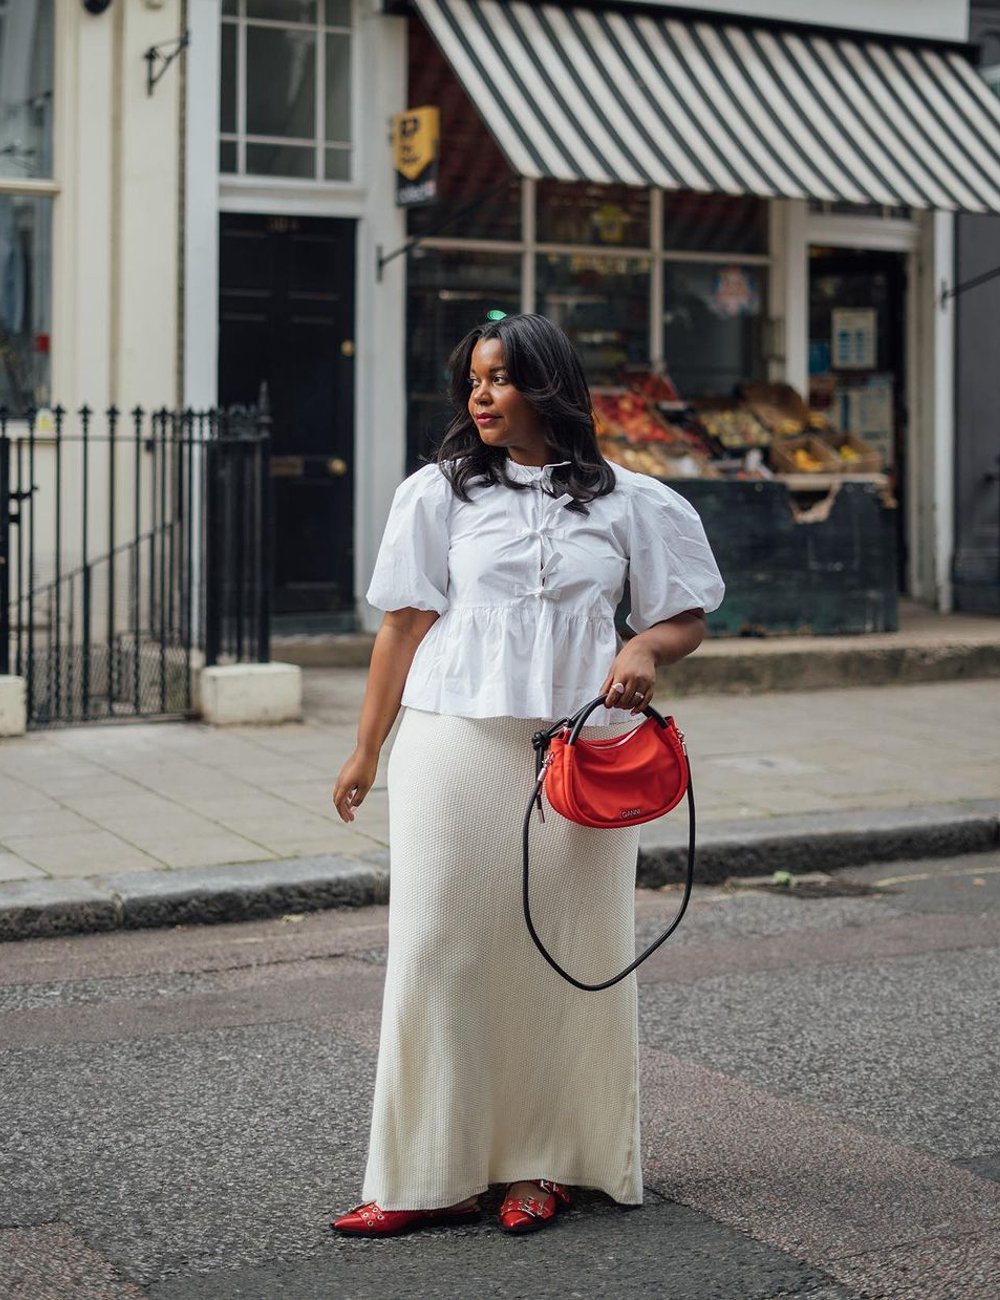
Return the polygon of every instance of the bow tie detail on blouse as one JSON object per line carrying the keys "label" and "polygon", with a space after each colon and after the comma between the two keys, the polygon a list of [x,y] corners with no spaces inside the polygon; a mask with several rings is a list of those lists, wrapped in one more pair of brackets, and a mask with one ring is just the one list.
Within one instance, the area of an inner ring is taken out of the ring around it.
{"label": "bow tie detail on blouse", "polygon": [[542,507],[542,516],[538,527],[526,530],[526,536],[537,540],[540,548],[538,582],[527,594],[546,601],[557,602],[560,598],[559,589],[551,586],[548,581],[563,559],[562,553],[555,547],[549,535],[549,530],[558,525],[558,513],[574,498],[569,494],[564,494]]}

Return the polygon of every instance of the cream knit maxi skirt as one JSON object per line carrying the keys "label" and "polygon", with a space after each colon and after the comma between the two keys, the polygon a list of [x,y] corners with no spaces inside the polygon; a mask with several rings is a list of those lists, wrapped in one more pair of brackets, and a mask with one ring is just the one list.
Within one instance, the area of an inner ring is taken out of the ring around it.
{"label": "cream knit maxi skirt", "polygon": [[[602,1190],[622,1204],[642,1201],[637,1080],[637,1007],[635,975],[602,992],[578,991],[551,970],[529,940],[522,914],[520,829],[534,770],[530,737],[544,722],[509,718],[469,719],[410,710],[404,713],[388,766],[392,863],[388,959],[369,1156],[362,1197],[390,1210],[450,1206],[497,1183],[543,1178]],[[547,809],[544,827],[532,821],[532,909],[536,927],[549,950],[576,978],[595,983],[622,969],[634,957],[634,898],[638,827],[607,831],[576,826]],[[589,730],[588,735],[616,734],[621,727]]]}

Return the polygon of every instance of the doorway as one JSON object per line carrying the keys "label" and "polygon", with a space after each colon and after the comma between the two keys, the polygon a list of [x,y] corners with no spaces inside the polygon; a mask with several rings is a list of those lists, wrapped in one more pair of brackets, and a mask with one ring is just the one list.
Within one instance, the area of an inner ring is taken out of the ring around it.
{"label": "doorway", "polygon": [[274,608],[279,628],[286,631],[339,630],[353,625],[354,280],[356,222],[342,219],[223,213],[220,231],[219,347],[218,393],[220,406],[254,405],[265,390],[272,417],[272,479],[274,507]]}
{"label": "doorway", "polygon": [[836,427],[854,434],[879,452],[896,505],[898,580],[900,591],[907,589],[908,555],[906,486],[908,473],[906,339],[906,253],[812,246],[809,250],[809,406],[826,411]]}

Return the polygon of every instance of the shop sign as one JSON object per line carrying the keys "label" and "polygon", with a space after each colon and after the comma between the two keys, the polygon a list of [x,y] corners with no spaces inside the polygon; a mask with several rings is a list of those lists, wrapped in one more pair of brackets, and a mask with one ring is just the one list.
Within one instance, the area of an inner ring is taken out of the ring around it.
{"label": "shop sign", "polygon": [[832,312],[831,341],[832,368],[836,370],[851,369],[874,369],[876,362],[876,339],[877,311],[873,308],[835,308]]}
{"label": "shop sign", "polygon": [[440,125],[439,109],[435,106],[424,106],[394,115],[392,136],[396,179],[396,205],[404,207],[416,207],[436,202],[438,197],[438,176]]}
{"label": "shop sign", "polygon": [[760,299],[756,276],[745,268],[740,266],[721,267],[715,274],[712,295],[712,306],[718,315],[726,317],[734,317],[757,315],[760,310]]}
{"label": "shop sign", "polygon": [[627,210],[617,203],[606,203],[594,211],[592,219],[595,235],[599,242],[607,244],[625,244],[626,231],[631,218]]}

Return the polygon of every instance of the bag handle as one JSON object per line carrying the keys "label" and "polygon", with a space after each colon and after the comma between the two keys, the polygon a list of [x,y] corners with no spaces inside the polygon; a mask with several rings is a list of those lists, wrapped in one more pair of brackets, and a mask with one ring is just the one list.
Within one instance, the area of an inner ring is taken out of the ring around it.
{"label": "bag handle", "polygon": [[[605,704],[606,695],[601,695],[578,710],[576,714],[560,723],[560,729],[565,726],[571,729],[567,744],[576,745],[582,729],[591,715],[596,709]],[[655,720],[661,728],[667,728],[667,721],[652,705],[648,705],[641,711],[646,717]]]}
{"label": "bag handle", "polygon": [[[531,916],[529,870],[531,814],[536,805],[541,813],[541,799],[544,774],[544,754],[551,739],[566,727],[571,729],[569,744],[574,744],[586,719],[606,698],[602,695],[569,718],[563,719],[546,732],[537,732],[533,739],[536,755],[536,784],[527,805],[522,826],[522,902],[525,921],[532,941],[547,963],[564,979],[576,988],[586,991],[600,991],[613,986],[625,978],[657,950],[676,929],[685,914],[692,893],[696,851],[696,821],[692,779],[688,762],[687,802],[689,819],[687,863],[684,893],[678,911],[666,930],[623,970],[607,980],[597,983],[588,983],[578,980],[567,972],[546,949],[536,930]],[[665,727],[667,723],[655,709],[649,706],[642,711]]]}

